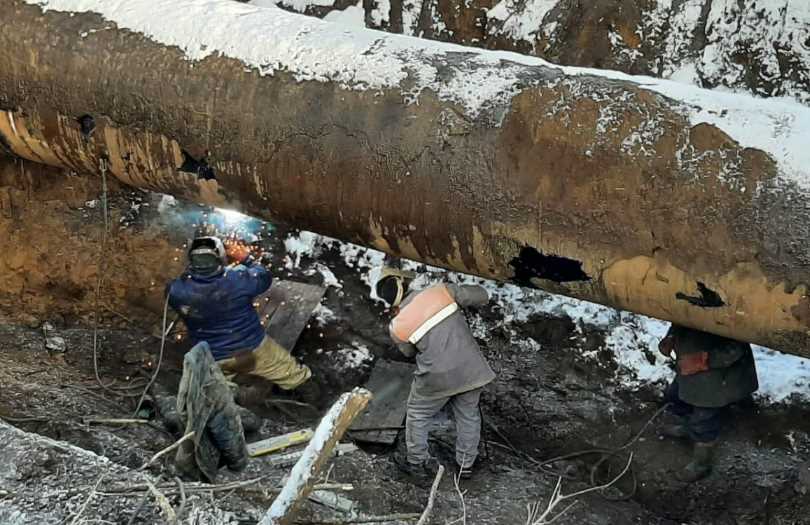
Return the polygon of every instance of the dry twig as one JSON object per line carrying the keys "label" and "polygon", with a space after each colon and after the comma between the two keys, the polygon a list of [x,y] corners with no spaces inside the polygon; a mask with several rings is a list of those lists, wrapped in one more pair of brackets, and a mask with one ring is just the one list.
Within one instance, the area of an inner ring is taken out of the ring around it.
{"label": "dry twig", "polygon": [[437,473],[434,479],[429,496],[427,504],[417,524],[418,525],[426,525],[430,518],[433,508],[437,491],[445,470],[444,466],[440,465]]}
{"label": "dry twig", "polygon": [[110,425],[145,424],[149,425],[150,421],[146,419],[131,419],[123,418],[125,419],[115,418],[84,418],[82,423],[89,425],[93,424]]}
{"label": "dry twig", "polygon": [[610,487],[620,480],[629,471],[633,458],[633,454],[631,453],[623,470],[614,478],[609,482],[605,484],[591,487],[566,495],[562,495],[562,477],[559,477],[545,509],[541,511],[542,506],[538,503],[529,504],[526,525],[547,525],[553,523],[562,516],[578,502],[574,501],[552,516],[557,506],[564,501],[570,500],[589,493],[606,489]]}
{"label": "dry twig", "polygon": [[140,467],[140,471],[144,469],[156,462],[159,458],[177,449],[184,442],[194,437],[195,433],[193,430],[185,435],[173,444],[155,454],[150,460]]}
{"label": "dry twig", "polygon": [[466,491],[462,491],[460,488],[461,468],[458,473],[453,477],[454,485],[455,490],[458,495],[462,508],[462,516],[449,524],[461,523],[461,525],[467,525],[466,518],[467,517],[466,510],[466,503],[465,499]]}
{"label": "dry twig", "polygon": [[178,523],[177,516],[173,508],[165,495],[157,489],[153,483],[147,479],[145,482],[149,488],[149,490],[155,498],[158,505],[165,516],[166,522],[171,525],[174,525]]}
{"label": "dry twig", "polygon": [[105,471],[98,479],[96,483],[77,514],[74,517],[70,524],[71,525],[76,525],[79,519],[85,511],[90,502],[95,495],[98,487],[107,473]]}
{"label": "dry twig", "polygon": [[409,521],[418,519],[421,515],[417,513],[403,513],[397,514],[351,518],[340,520],[299,520],[294,523],[298,525],[347,525],[373,523],[384,523],[394,521]]}

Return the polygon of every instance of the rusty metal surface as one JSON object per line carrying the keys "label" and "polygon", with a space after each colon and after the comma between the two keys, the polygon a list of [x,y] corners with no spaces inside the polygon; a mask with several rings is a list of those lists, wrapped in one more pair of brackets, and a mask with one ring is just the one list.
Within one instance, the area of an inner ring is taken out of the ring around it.
{"label": "rusty metal surface", "polygon": [[[235,60],[216,56],[191,64],[177,48],[161,46],[133,32],[119,31],[96,15],[46,12],[16,0],[0,0],[5,20],[0,45],[0,141],[15,154],[37,162],[97,173],[100,157],[108,156],[111,172],[126,184],[220,205],[226,202],[246,212],[450,269],[533,286],[678,322],[689,326],[809,356],[810,303],[806,296],[810,273],[810,210],[801,190],[776,181],[774,162],[763,152],[743,148],[710,125],[691,126],[669,100],[628,83],[589,76],[564,77],[558,70],[525,65],[525,76],[539,81],[516,95],[500,120],[485,112],[474,121],[425,92],[417,105],[406,105],[398,89],[371,92],[351,91],[327,82],[299,82],[280,72],[264,77]],[[656,139],[645,151],[622,144],[628,130],[643,128],[655,115]],[[596,121],[604,111],[615,111],[616,131],[597,132]],[[83,134],[81,116],[93,116],[94,129]]]}

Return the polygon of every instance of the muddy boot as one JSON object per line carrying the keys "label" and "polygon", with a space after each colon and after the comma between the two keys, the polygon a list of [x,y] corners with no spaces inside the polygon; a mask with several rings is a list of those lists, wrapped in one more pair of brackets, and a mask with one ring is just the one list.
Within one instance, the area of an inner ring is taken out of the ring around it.
{"label": "muddy boot", "polygon": [[305,382],[294,389],[295,396],[303,402],[319,409],[322,402],[322,395],[320,387],[313,379],[310,379]]}
{"label": "muddy boot", "polygon": [[160,420],[169,432],[176,435],[182,433],[185,429],[185,425],[176,409],[177,399],[175,396],[153,395],[154,404]]}
{"label": "muddy boot", "polygon": [[431,484],[438,470],[438,463],[433,457],[421,463],[412,463],[408,461],[405,454],[395,453],[392,458],[394,463],[401,472],[406,475],[409,480],[420,486],[425,486]]}
{"label": "muddy boot", "polygon": [[262,418],[248,409],[241,406],[237,405],[237,411],[241,419],[243,430],[246,435],[258,432],[261,428],[262,424]]}
{"label": "muddy boot", "polygon": [[456,464],[458,478],[461,480],[467,480],[472,479],[476,472],[475,464],[465,468],[460,466],[461,465]]}
{"label": "muddy boot", "polygon": [[241,407],[254,406],[263,406],[266,400],[270,395],[271,387],[260,385],[240,385],[237,390],[234,399],[235,403]]}
{"label": "muddy boot", "polygon": [[688,483],[693,483],[706,477],[712,472],[714,451],[716,447],[716,441],[710,442],[695,442],[692,461],[682,470],[675,475],[680,481]]}

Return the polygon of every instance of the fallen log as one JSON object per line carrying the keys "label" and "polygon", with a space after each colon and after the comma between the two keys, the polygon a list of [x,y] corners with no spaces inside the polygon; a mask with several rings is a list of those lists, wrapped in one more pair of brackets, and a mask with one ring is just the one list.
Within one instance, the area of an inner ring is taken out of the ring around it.
{"label": "fallen log", "polygon": [[669,82],[598,71],[554,67],[538,59],[513,54],[482,51],[328,24],[314,19],[225,0],[0,0],[5,23],[0,43],[0,140],[15,155],[46,164],[97,174],[103,158],[113,176],[130,185],[224,206],[450,269],[536,287],[669,320],[704,330],[809,356],[810,208],[808,204],[810,109],[789,102],[710,92]]}
{"label": "fallen log", "polygon": [[364,389],[357,388],[351,392],[344,393],[334,404],[322,419],[315,431],[314,435],[304,451],[303,455],[290,472],[289,478],[280,493],[259,523],[259,525],[292,525],[300,504],[310,495],[321,471],[332,455],[333,450],[354,419],[367,406],[372,394]]}

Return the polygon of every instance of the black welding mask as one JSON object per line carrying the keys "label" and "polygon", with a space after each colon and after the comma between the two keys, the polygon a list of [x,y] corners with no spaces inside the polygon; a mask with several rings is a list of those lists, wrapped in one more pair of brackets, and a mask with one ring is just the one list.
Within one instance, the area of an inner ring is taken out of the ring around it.
{"label": "black welding mask", "polygon": [[191,242],[188,254],[189,262],[189,266],[192,272],[202,275],[209,275],[218,272],[227,262],[225,247],[222,241],[218,237],[210,236],[198,237]]}

